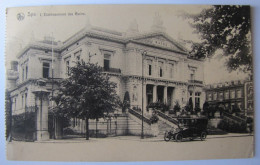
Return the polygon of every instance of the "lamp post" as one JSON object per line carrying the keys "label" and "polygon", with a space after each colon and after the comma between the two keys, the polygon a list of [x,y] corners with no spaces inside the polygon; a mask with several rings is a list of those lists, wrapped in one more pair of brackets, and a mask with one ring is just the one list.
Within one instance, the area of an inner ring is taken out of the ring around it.
{"label": "lamp post", "polygon": [[144,51],[142,53],[142,122],[141,135],[141,139],[145,138],[144,137],[143,122],[144,115],[143,117],[144,113],[143,115],[144,107],[144,94],[143,92],[144,88],[143,90],[144,80],[144,72],[143,74],[144,70],[143,68],[144,68],[143,64],[144,66],[144,58],[147,53],[148,52]]}

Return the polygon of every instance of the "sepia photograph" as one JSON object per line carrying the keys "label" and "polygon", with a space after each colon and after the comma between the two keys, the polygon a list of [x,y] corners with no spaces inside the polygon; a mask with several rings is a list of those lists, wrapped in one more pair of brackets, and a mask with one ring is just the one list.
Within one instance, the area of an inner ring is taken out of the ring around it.
{"label": "sepia photograph", "polygon": [[20,161],[65,161],[98,162],[153,161],[165,161],[250,158],[254,157],[255,145],[254,81],[252,39],[252,8],[248,5],[154,5],[128,5],[78,5],[56,6],[12,7],[6,9],[5,68],[6,72],[5,87],[5,121],[6,159]]}

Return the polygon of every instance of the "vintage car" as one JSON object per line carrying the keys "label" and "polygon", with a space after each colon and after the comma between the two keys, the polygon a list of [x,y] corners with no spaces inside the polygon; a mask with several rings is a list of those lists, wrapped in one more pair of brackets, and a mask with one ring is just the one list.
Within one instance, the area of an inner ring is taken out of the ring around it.
{"label": "vintage car", "polygon": [[200,117],[202,118],[178,118],[178,128],[175,128],[170,131],[166,131],[164,136],[164,140],[167,141],[171,140],[171,139],[179,142],[183,140],[184,138],[188,138],[191,140],[195,139],[196,138],[200,138],[201,140],[205,140],[207,136],[208,132],[207,131],[208,118],[204,118]]}

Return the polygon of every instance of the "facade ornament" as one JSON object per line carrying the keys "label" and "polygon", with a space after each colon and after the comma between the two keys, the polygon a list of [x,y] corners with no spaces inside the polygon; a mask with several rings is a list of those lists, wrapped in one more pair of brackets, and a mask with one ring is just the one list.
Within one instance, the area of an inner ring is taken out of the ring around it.
{"label": "facade ornament", "polygon": [[155,13],[153,20],[153,24],[151,28],[152,31],[155,32],[161,32],[165,33],[166,31],[166,29],[163,25],[163,21],[160,15],[158,14],[160,13]]}

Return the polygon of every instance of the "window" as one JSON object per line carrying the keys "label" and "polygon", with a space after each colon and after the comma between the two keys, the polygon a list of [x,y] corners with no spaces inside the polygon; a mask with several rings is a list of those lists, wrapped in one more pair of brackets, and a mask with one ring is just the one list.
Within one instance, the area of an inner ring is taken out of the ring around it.
{"label": "window", "polygon": [[231,99],[234,99],[235,97],[235,91],[233,89],[231,92]]}
{"label": "window", "polygon": [[27,93],[25,93],[25,109],[27,106]]}
{"label": "window", "polygon": [[195,70],[189,70],[191,71],[190,74],[190,80],[195,80]]}
{"label": "window", "polygon": [[170,70],[169,68],[170,72],[169,75],[170,73],[170,78],[173,78],[174,70],[174,65],[172,64],[170,64]]}
{"label": "window", "polygon": [[241,98],[242,97],[241,92],[241,90],[237,90],[237,98]]}
{"label": "window", "polygon": [[208,101],[211,101],[212,99],[212,94],[210,92],[208,95]]}
{"label": "window", "polygon": [[49,76],[50,64],[46,62],[43,62],[43,73],[42,71],[43,78],[49,78]]}
{"label": "window", "polygon": [[147,67],[148,73],[147,73],[150,77],[152,74],[152,60],[148,59],[147,62],[148,69]]}
{"label": "window", "polygon": [[219,100],[223,100],[223,92],[219,92]]}
{"label": "window", "polygon": [[28,77],[28,66],[26,65],[25,73],[26,71],[25,75],[25,79],[29,78]]}
{"label": "window", "polygon": [[75,57],[77,62],[80,61],[81,57],[80,58],[81,54],[81,50],[79,51],[78,51],[74,53],[74,57]]}
{"label": "window", "polygon": [[163,77],[163,62],[159,62],[159,77]]}
{"label": "window", "polygon": [[22,81],[26,80],[25,79],[24,71],[25,72],[24,68],[23,67],[22,72]]}
{"label": "window", "polygon": [[148,65],[149,69],[148,67],[149,73],[148,73],[150,77],[152,74],[152,65],[150,64]]}
{"label": "window", "polygon": [[200,92],[196,92],[195,95],[195,106],[201,107],[200,106],[200,97],[201,93]]}
{"label": "window", "polygon": [[70,75],[70,61],[68,59],[66,62],[66,74],[69,75]]}
{"label": "window", "polygon": [[213,95],[213,100],[217,100],[217,93],[215,91]]}
{"label": "window", "polygon": [[229,99],[229,91],[225,91],[225,99]]}
{"label": "window", "polygon": [[110,65],[110,55],[108,54],[104,54],[104,71],[109,71]]}
{"label": "window", "polygon": [[161,67],[160,68],[160,77],[164,76],[163,75],[163,71]]}
{"label": "window", "polygon": [[22,101],[21,99],[22,104],[21,102],[22,105],[22,109],[24,106],[24,95],[22,95]]}

